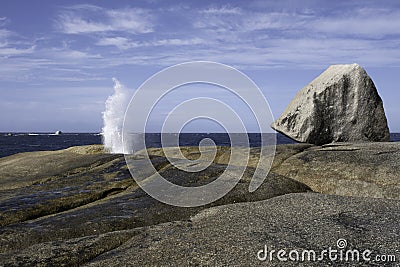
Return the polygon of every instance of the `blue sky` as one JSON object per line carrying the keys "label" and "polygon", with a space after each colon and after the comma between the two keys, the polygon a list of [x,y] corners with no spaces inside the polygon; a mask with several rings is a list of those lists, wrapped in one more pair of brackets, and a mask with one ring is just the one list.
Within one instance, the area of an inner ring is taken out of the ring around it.
{"label": "blue sky", "polygon": [[246,74],[257,83],[269,101],[275,117],[279,116],[296,92],[332,64],[357,62],[363,66],[373,79],[383,100],[391,132],[400,132],[400,108],[398,104],[400,97],[400,1],[325,1],[163,1],[159,0],[137,1],[42,1],[1,0],[0,5],[0,124],[0,131],[56,131],[100,132],[102,125],[101,113],[104,109],[104,103],[113,90],[112,76],[133,90],[154,73],[174,64],[196,60],[214,61],[234,66]]}

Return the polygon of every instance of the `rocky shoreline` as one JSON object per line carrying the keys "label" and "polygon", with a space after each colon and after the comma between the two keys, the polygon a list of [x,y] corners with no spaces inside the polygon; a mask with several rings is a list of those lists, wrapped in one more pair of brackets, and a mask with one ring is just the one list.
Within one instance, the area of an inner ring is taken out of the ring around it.
{"label": "rocky shoreline", "polygon": [[[188,265],[247,266],[251,265],[284,266],[302,265],[311,266],[332,265],[331,261],[326,258],[319,262],[264,261],[257,259],[257,252],[267,246],[273,249],[310,249],[321,250],[328,247],[336,247],[337,239],[346,239],[348,248],[373,251],[371,255],[397,255],[397,265],[400,260],[400,166],[400,143],[341,143],[319,146],[308,144],[278,145],[272,169],[267,178],[259,189],[252,193],[248,193],[248,186],[258,160],[257,155],[259,148],[251,148],[251,157],[244,176],[235,188],[223,198],[207,206],[192,208],[179,208],[160,203],[149,196],[139,188],[131,177],[123,156],[104,153],[101,145],[74,147],[65,150],[23,153],[0,159],[0,266],[7,266],[175,266]],[[230,147],[219,147],[216,159],[206,170],[198,173],[184,173],[169,163],[160,149],[149,149],[153,164],[160,173],[172,181],[194,186],[210,182],[223,172],[229,159]],[[188,158],[195,158],[199,156],[197,147],[181,149]],[[396,266],[396,262],[364,262],[360,265]],[[349,264],[344,262],[334,262],[335,266]]]}

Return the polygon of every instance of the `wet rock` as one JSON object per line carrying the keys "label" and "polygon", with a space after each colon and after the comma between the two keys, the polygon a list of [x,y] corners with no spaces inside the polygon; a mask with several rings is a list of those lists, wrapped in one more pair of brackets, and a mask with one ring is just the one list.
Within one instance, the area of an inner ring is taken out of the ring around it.
{"label": "wet rock", "polygon": [[72,209],[101,199],[111,194],[124,190],[134,183],[125,164],[123,157],[116,155],[94,153],[94,154],[76,153],[70,149],[65,150],[23,153],[0,159],[0,226],[16,223]]}
{"label": "wet rock", "polygon": [[[67,265],[77,263],[76,250],[81,251],[79,264],[115,246],[113,244],[119,244],[119,234],[102,236],[109,233],[180,220],[187,220],[201,210],[212,206],[247,201],[257,201],[289,193],[311,191],[308,187],[292,179],[275,174],[270,174],[260,188],[252,194],[248,192],[249,183],[254,171],[252,167],[247,168],[243,178],[233,190],[220,200],[207,206],[195,208],[182,208],[166,205],[150,197],[137,186],[131,177],[122,155],[111,155],[98,152],[95,148],[90,146],[48,153],[36,152],[3,158],[3,172],[8,179],[4,181],[0,190],[0,221],[2,226],[0,230],[0,262],[6,262],[12,265],[32,265],[36,264],[53,265],[62,262]],[[172,182],[188,186],[194,186],[209,183],[225,170],[226,165],[217,163],[211,164],[209,168],[199,173],[189,173],[178,170],[163,157],[152,155],[153,166],[165,177]],[[24,176],[29,169],[37,169],[34,173]],[[39,166],[52,163],[49,169]],[[194,148],[187,151],[192,155],[196,153]],[[138,175],[146,174],[146,171],[138,170]],[[111,240],[111,244],[101,244],[105,240]],[[99,240],[91,246],[91,240]],[[65,260],[70,256],[71,261]],[[18,164],[24,162],[23,167]],[[11,179],[13,172],[16,175]],[[94,151],[92,155],[89,151]]]}

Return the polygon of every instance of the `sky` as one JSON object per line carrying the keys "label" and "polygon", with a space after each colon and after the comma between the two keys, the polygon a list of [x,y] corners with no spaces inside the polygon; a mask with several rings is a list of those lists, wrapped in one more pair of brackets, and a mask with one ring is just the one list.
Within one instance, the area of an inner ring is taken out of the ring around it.
{"label": "sky", "polygon": [[[66,132],[100,132],[102,127],[102,116],[107,98],[113,93],[113,78],[117,79],[133,92],[152,75],[171,65],[198,60],[218,62],[232,66],[243,72],[259,86],[269,103],[275,118],[279,117],[296,92],[311,81],[332,64],[359,63],[373,79],[383,101],[391,132],[400,132],[400,89],[400,1],[267,1],[254,0],[244,1],[166,1],[159,0],[137,1],[37,1],[1,0],[0,8],[0,132],[52,132],[58,130]],[[169,101],[169,105],[178,99],[172,96]],[[202,125],[207,132],[212,126]]]}

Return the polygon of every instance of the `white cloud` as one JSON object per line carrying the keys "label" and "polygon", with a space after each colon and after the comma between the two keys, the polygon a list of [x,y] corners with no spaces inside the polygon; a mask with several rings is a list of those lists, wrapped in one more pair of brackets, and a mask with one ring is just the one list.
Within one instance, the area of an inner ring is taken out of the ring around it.
{"label": "white cloud", "polygon": [[7,20],[7,18],[5,17],[0,17],[0,26],[2,26],[6,24]]}
{"label": "white cloud", "polygon": [[262,40],[262,46],[256,47],[249,41],[243,40],[240,42],[220,44],[212,44],[212,49],[207,46],[202,48],[195,46],[163,46],[163,49],[153,49],[151,53],[124,53],[107,58],[101,65],[104,68],[110,68],[114,66],[129,65],[142,65],[167,66],[193,60],[207,60],[220,62],[236,66],[242,69],[265,69],[279,67],[323,68],[336,63],[352,63],[357,62],[364,66],[400,65],[400,51],[398,47],[397,41],[377,40],[363,40],[339,38],[331,38],[321,39],[309,37],[299,38],[289,38],[279,38]]}
{"label": "white cloud", "polygon": [[59,76],[54,76],[46,77],[47,80],[55,81],[70,82],[79,82],[96,81],[100,81],[109,80],[103,77],[99,77],[83,76],[78,76],[80,77],[74,76],[61,75]]}
{"label": "white cloud", "polygon": [[75,17],[74,15],[68,14],[64,14],[60,16],[60,18],[62,26],[62,31],[69,34],[87,33],[98,32],[108,31],[113,30],[112,26],[100,23],[96,23],[84,20],[83,18],[79,17]]}
{"label": "white cloud", "polygon": [[133,33],[148,33],[153,31],[153,26],[151,22],[151,16],[149,11],[142,9],[133,9],[130,8],[126,9],[119,9],[111,10],[107,11],[107,14],[110,19],[112,25],[115,29],[119,29],[123,31],[133,31]]}
{"label": "white cloud", "polygon": [[92,59],[99,59],[103,57],[99,54],[93,54],[86,52],[81,51],[68,48],[52,48],[54,49],[40,51],[39,54],[47,58],[51,58],[60,62],[58,63],[62,63],[65,61],[85,60]]}
{"label": "white cloud", "polygon": [[167,45],[172,46],[181,46],[196,45],[203,44],[207,43],[207,41],[203,39],[199,38],[193,38],[191,39],[166,39],[158,40],[154,42],[151,43],[151,45],[158,46],[163,46]]}
{"label": "white cloud", "polygon": [[328,17],[322,17],[313,21],[312,23],[308,25],[310,30],[332,35],[349,35],[357,37],[376,38],[381,38],[385,36],[400,35],[400,10],[380,9],[376,9],[360,8],[362,9],[353,10],[351,14],[346,12],[340,15]]}
{"label": "white cloud", "polygon": [[[162,7],[153,10],[125,8],[108,10],[94,5],[76,5],[63,9],[58,18],[58,25],[64,33],[84,34],[95,33],[86,38],[79,36],[68,36],[69,43],[74,49],[66,45],[60,48],[46,46],[55,38],[50,35],[47,40],[31,44],[17,42],[22,40],[17,34],[0,28],[0,56],[4,58],[0,67],[0,76],[5,77],[23,76],[17,73],[32,73],[49,70],[56,74],[52,78],[66,81],[95,80],[99,77],[88,75],[80,76],[72,73],[52,71],[57,67],[84,69],[90,74],[99,73],[105,74],[117,66],[141,65],[166,66],[192,60],[208,60],[221,62],[245,69],[260,69],[280,67],[295,67],[320,68],[335,63],[357,62],[365,66],[400,66],[399,38],[400,30],[400,10],[354,8],[341,12],[337,10],[326,12],[304,8],[298,11],[250,9],[246,6],[238,7],[213,5],[207,8],[189,12],[191,8],[172,8]],[[174,27],[168,22],[174,17],[181,27]],[[139,35],[137,33],[151,33]]]}
{"label": "white cloud", "polygon": [[68,7],[69,10],[82,11],[96,11],[98,12],[103,10],[103,8],[95,5],[89,4],[76,4]]}
{"label": "white cloud", "polygon": [[209,42],[201,38],[183,39],[176,39],[178,38],[170,39],[163,39],[151,41],[141,42],[136,42],[124,37],[106,37],[101,39],[95,44],[101,46],[114,46],[119,49],[124,50],[132,48],[146,47],[169,46],[189,46],[194,45],[205,44]]}
{"label": "white cloud", "polygon": [[33,46],[23,49],[22,47],[21,49],[13,47],[9,47],[5,45],[1,46],[0,44],[0,56],[4,56],[6,57],[20,55],[25,54],[29,54],[34,52],[35,48],[35,46]]}
{"label": "white cloud", "polygon": [[262,31],[265,35],[273,31],[271,35],[278,37],[285,35],[291,38],[293,34],[305,36],[321,36],[330,38],[334,38],[340,36],[350,39],[365,38],[375,38],[392,37],[400,34],[400,12],[398,9],[370,8],[353,8],[339,12],[325,13],[309,10],[298,12],[254,11],[242,9],[238,12],[231,12],[229,16],[222,15],[226,7],[218,8],[213,7],[199,12],[206,15],[201,15],[195,18],[192,26],[198,30],[203,30],[216,35],[227,33],[231,35],[250,34],[257,34],[256,31]]}
{"label": "white cloud", "polygon": [[152,16],[149,11],[142,9],[130,9],[132,8],[107,10],[103,8],[91,5],[78,5],[65,10],[59,15],[58,22],[58,28],[63,32],[69,34],[97,33],[115,31],[128,32],[134,34],[153,32]]}
{"label": "white cloud", "polygon": [[273,12],[269,13],[255,13],[251,16],[247,16],[243,21],[241,26],[244,31],[269,30],[279,30],[298,29],[304,27],[305,24],[313,18],[309,16],[296,13]]}
{"label": "white cloud", "polygon": [[[304,25],[313,20],[313,15],[304,13],[286,12],[262,12],[256,11],[242,10],[238,13],[233,12],[226,16],[221,13],[205,12],[206,16],[199,16],[194,20],[193,27],[199,29],[206,30],[209,32],[214,32],[215,34],[226,33],[232,34],[249,33],[256,31],[261,31],[278,30],[282,31],[291,30],[296,30],[304,28]],[[200,11],[201,15],[206,11]]]}
{"label": "white cloud", "polygon": [[[71,49],[67,47],[57,48],[46,48],[34,46],[27,48],[5,47],[0,47],[0,57],[1,61],[0,68],[0,81],[20,81],[51,80],[76,81],[99,80],[99,77],[92,73],[96,68],[96,62],[103,59],[101,55],[93,53]],[[87,70],[87,73],[81,70]],[[40,73],[44,75],[37,75]]]}
{"label": "white cloud", "polygon": [[0,29],[0,41],[3,40],[9,36],[10,36],[11,32],[5,29]]}
{"label": "white cloud", "polygon": [[242,10],[241,9],[237,7],[233,7],[225,5],[224,6],[218,7],[212,7],[202,10],[201,13],[210,14],[226,15],[227,14],[241,14],[242,12]]}
{"label": "white cloud", "polygon": [[137,43],[129,40],[128,38],[122,37],[108,37],[104,38],[101,38],[96,44],[100,46],[115,46],[119,49],[123,50],[131,48],[140,46],[141,45]]}
{"label": "white cloud", "polygon": [[100,58],[102,57],[98,54],[94,55],[80,51],[74,50],[71,50],[67,51],[63,51],[60,53],[59,54],[60,56],[71,59],[79,59],[96,58]]}

